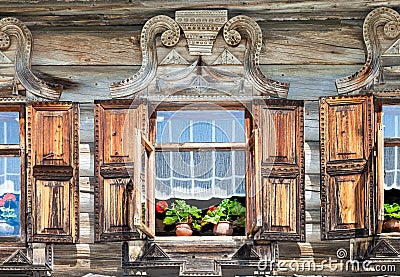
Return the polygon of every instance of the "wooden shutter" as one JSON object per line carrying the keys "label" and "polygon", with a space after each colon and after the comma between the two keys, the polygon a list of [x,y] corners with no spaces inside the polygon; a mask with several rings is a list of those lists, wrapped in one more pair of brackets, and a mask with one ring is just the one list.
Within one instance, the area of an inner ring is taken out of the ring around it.
{"label": "wooden shutter", "polygon": [[37,103],[27,106],[27,121],[28,171],[28,241],[35,242],[77,242],[79,233],[79,124],[79,105],[68,102],[59,102],[57,103]]}
{"label": "wooden shutter", "polygon": [[278,100],[265,100],[253,105],[256,133],[254,152],[255,171],[254,175],[255,201],[256,222],[258,229],[255,239],[291,241],[305,241],[305,235],[304,158],[303,119],[303,101]]}
{"label": "wooden shutter", "polygon": [[108,101],[96,101],[95,110],[95,175],[96,179],[95,194],[95,207],[96,241],[122,241],[142,238],[142,232],[149,236],[154,236],[154,206],[153,202],[154,196],[154,179],[149,168],[153,166],[154,158],[154,149],[150,144],[145,136],[147,128],[148,120],[146,105],[140,101],[124,100],[112,100]]}
{"label": "wooden shutter", "polygon": [[339,239],[359,237],[366,237],[374,232],[375,219],[374,210],[375,202],[374,198],[373,171],[374,149],[373,98],[369,96],[342,96],[324,98],[320,99],[320,137],[321,173],[321,239]]}

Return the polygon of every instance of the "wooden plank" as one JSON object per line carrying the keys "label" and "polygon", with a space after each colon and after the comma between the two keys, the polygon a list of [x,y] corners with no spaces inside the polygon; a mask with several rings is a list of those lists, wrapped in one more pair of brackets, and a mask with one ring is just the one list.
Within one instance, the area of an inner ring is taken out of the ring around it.
{"label": "wooden plank", "polygon": [[305,173],[308,174],[319,174],[320,172],[320,159],[319,146],[319,142],[315,142],[309,141],[310,142],[306,142],[304,146],[305,150]]}
{"label": "wooden plank", "polygon": [[304,106],[305,104],[304,113],[304,117],[305,141],[319,141],[319,106],[318,101],[305,101]]}
{"label": "wooden plank", "polygon": [[94,106],[92,103],[88,104],[81,104],[80,107],[80,143],[90,143],[94,141]]}
{"label": "wooden plank", "polygon": [[299,1],[294,2],[285,0],[268,2],[253,0],[244,1],[234,0],[221,2],[209,1],[191,1],[190,6],[184,0],[174,1],[167,0],[161,1],[121,1],[81,1],[42,1],[32,2],[20,0],[9,2],[0,3],[1,12],[10,16],[18,16],[31,25],[60,25],[68,23],[72,25],[87,25],[91,24],[104,25],[120,25],[143,24],[149,18],[159,14],[164,14],[173,17],[174,10],[191,9],[229,9],[230,16],[246,13],[250,13],[258,20],[264,19],[281,21],[282,19],[293,20],[299,20],[337,18],[364,18],[368,12],[374,8],[381,6],[396,7],[396,1],[389,2],[381,0],[373,1],[348,1],[340,0],[333,3],[327,0]]}
{"label": "wooden plank", "polygon": [[[261,23],[264,39],[263,47],[260,56],[260,64],[283,64],[292,65],[297,64],[301,65],[310,64],[346,64],[351,65],[364,63],[364,43],[362,39],[362,21],[345,21],[333,20],[321,22],[308,20],[295,22],[269,22]],[[58,27],[32,28],[35,49],[31,65],[37,66],[42,65],[119,65],[136,66],[141,65],[140,33],[143,26],[99,26],[90,27]],[[193,60],[197,57],[189,56],[186,40],[182,37],[180,42],[175,48],[186,60]],[[227,46],[220,33],[214,45],[214,52]],[[165,47],[158,48],[159,62],[169,53],[170,49]],[[235,56],[241,57],[244,51],[244,47],[229,48]]]}
{"label": "wooden plank", "polygon": [[80,158],[80,164],[79,173],[80,177],[90,177],[94,176],[94,152],[93,143],[86,143],[84,144],[80,144],[79,148]]}

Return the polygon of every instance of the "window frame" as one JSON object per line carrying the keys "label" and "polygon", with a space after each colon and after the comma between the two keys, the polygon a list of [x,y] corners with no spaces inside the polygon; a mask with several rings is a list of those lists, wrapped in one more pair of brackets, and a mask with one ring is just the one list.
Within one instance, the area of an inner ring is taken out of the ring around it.
{"label": "window frame", "polygon": [[26,137],[25,122],[25,104],[6,104],[0,103],[0,112],[19,112],[19,135],[20,133],[19,145],[9,144],[0,144],[0,157],[20,157],[20,192],[21,190],[20,199],[20,234],[17,236],[0,236],[0,243],[12,242],[19,243],[25,243],[27,237],[26,226],[26,172],[25,147],[26,143],[25,141]]}
{"label": "window frame", "polygon": [[399,233],[386,233],[382,232],[383,224],[385,220],[384,209],[384,202],[385,204],[384,193],[385,192],[384,185],[385,170],[384,161],[384,146],[400,146],[400,138],[390,139],[392,138],[385,139],[384,131],[383,118],[383,106],[400,106],[400,99],[391,99],[379,97],[375,97],[375,99],[376,129],[375,133],[377,141],[376,162],[376,168],[377,192],[377,211],[378,223],[376,235],[394,236],[398,236]]}
{"label": "window frame", "polygon": [[[149,121],[149,142],[154,146],[155,152],[170,151],[174,152],[187,151],[209,151],[213,150],[218,151],[233,151],[237,150],[245,152],[245,186],[246,196],[245,194],[246,204],[248,201],[247,188],[251,185],[248,183],[252,181],[250,179],[251,174],[249,164],[250,158],[253,154],[249,148],[249,143],[252,137],[253,125],[253,118],[251,114],[251,102],[242,102],[231,100],[229,102],[213,101],[202,100],[198,102],[176,102],[164,101],[156,105],[150,102],[151,110]],[[156,134],[157,136],[157,112],[162,111],[176,111],[181,110],[185,111],[208,110],[216,110],[216,108],[233,111],[234,110],[244,111],[244,142],[189,142],[181,143],[177,142],[171,143],[157,143]],[[156,165],[154,163],[154,173],[156,169]],[[154,192],[155,190],[155,184],[154,182]],[[244,238],[247,234],[243,234]]]}

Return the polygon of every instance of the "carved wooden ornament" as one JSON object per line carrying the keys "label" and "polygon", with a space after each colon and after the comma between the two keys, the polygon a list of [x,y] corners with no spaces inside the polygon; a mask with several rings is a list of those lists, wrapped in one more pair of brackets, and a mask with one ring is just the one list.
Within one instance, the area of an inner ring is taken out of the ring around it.
{"label": "carved wooden ornament", "polygon": [[356,93],[363,89],[368,89],[379,82],[379,78],[382,70],[382,62],[381,58],[386,49],[381,49],[381,43],[378,37],[378,30],[383,27],[384,39],[393,40],[399,37],[400,33],[400,14],[393,9],[382,7],[374,10],[369,13],[366,18],[363,25],[363,35],[367,54],[366,61],[362,69],[355,73],[344,78],[337,79],[336,82],[337,89],[339,93]]}
{"label": "carved wooden ornament", "polygon": [[215,53],[215,61],[211,67],[224,64],[228,61],[235,65],[241,65],[243,73],[243,79],[249,83],[258,94],[269,97],[286,98],[290,84],[272,80],[263,75],[259,66],[259,60],[262,44],[262,33],[260,27],[251,17],[240,15],[227,20],[227,10],[197,10],[195,11],[176,11],[176,20],[164,15],[156,16],[147,21],[142,30],[140,43],[142,54],[142,66],[134,75],[122,81],[110,83],[110,90],[112,98],[130,98],[149,87],[159,74],[157,65],[173,64],[186,65],[190,70],[193,61],[188,61],[183,58],[175,51],[171,51],[169,55],[161,61],[158,62],[156,37],[161,34],[161,43],[163,47],[171,48],[177,45],[180,40],[182,28],[188,46],[189,54],[199,59],[195,66],[203,66],[201,57],[213,55],[213,46],[221,29],[223,38],[227,46],[236,47],[242,42],[242,38],[246,39],[244,50],[243,60],[239,61],[228,51],[224,51],[221,58],[219,53]]}
{"label": "carved wooden ornament", "polygon": [[[14,73],[8,76],[2,72],[0,79],[0,100],[3,101],[8,100],[12,101],[19,97],[18,92],[17,83],[20,83],[27,92],[27,97],[37,100],[58,100],[60,96],[62,89],[61,85],[47,83],[34,75],[31,70],[31,54],[33,43],[32,35],[28,28],[19,20],[11,17],[0,19],[0,51],[8,51],[14,42],[14,37],[16,40],[16,45],[14,67]],[[0,53],[6,58],[2,52]]]}

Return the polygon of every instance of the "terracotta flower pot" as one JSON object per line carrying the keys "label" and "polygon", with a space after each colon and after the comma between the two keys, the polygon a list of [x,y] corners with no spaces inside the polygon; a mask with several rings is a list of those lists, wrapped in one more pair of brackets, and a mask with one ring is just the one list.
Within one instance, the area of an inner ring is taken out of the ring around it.
{"label": "terracotta flower pot", "polygon": [[190,225],[188,223],[184,222],[178,222],[180,223],[176,223],[176,235],[179,236],[191,236],[193,232]]}
{"label": "terracotta flower pot", "polygon": [[213,232],[215,235],[222,236],[227,236],[232,235],[233,231],[232,222],[228,221],[221,221],[214,225]]}
{"label": "terracotta flower pot", "polygon": [[386,232],[400,232],[400,220],[398,219],[388,219],[390,220],[386,220],[383,225],[383,231]]}

